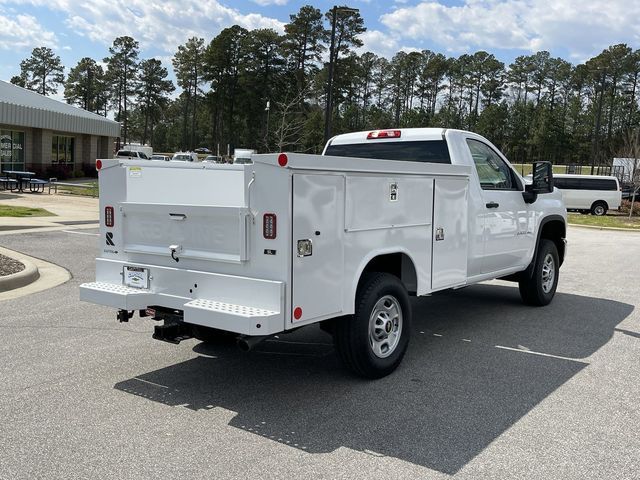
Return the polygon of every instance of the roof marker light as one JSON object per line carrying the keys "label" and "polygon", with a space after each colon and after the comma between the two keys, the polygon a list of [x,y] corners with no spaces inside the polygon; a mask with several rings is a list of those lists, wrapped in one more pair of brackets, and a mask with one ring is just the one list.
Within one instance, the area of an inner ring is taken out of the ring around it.
{"label": "roof marker light", "polygon": [[401,130],[377,130],[368,133],[367,139],[372,139],[393,138],[401,138]]}
{"label": "roof marker light", "polygon": [[96,159],[96,168],[97,170],[101,170],[102,166],[102,160],[98,159],[97,161]]}
{"label": "roof marker light", "polygon": [[278,157],[278,163],[281,167],[285,167],[286,166],[288,162],[288,158],[286,154],[285,153],[281,153]]}

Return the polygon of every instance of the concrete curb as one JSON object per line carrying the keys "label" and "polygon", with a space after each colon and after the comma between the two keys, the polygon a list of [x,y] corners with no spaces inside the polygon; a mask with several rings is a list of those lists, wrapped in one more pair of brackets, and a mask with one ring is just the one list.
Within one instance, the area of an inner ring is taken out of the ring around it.
{"label": "concrete curb", "polygon": [[16,258],[10,255],[6,255],[13,259],[22,263],[25,267],[22,271],[9,275],[0,277],[0,292],[4,292],[23,287],[32,283],[39,279],[40,276],[38,267],[28,260],[24,258]]}
{"label": "concrete curb", "polygon": [[569,226],[576,227],[591,229],[602,230],[622,231],[629,232],[635,232],[640,233],[640,229],[636,229],[617,227],[608,227],[602,226],[586,225],[580,224],[568,223]]}
{"label": "concrete curb", "polygon": [[71,280],[71,276],[70,272],[63,268],[52,263],[15,251],[0,246],[0,253],[4,255],[22,262],[26,267],[19,275],[27,270],[27,264],[32,266],[38,271],[38,276],[20,287],[13,285],[11,290],[4,290],[0,287],[0,302],[17,298],[50,289]]}

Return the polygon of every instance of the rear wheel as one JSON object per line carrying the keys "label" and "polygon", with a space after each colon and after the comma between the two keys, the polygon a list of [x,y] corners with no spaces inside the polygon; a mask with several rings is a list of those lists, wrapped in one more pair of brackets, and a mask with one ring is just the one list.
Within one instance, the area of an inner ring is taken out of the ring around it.
{"label": "rear wheel", "polygon": [[519,283],[519,289],[522,299],[525,304],[537,306],[543,306],[549,304],[554,297],[557,286],[559,274],[559,258],[557,248],[553,241],[546,239],[542,239],[539,247],[531,277],[524,272]]}
{"label": "rear wheel", "polygon": [[592,215],[601,216],[605,215],[607,213],[608,207],[606,203],[602,201],[598,201],[593,204],[591,208],[591,213]]}
{"label": "rear wheel", "polygon": [[345,366],[358,375],[372,379],[384,377],[394,371],[402,360],[408,346],[411,326],[411,312],[408,294],[405,287],[397,277],[387,273],[369,273],[363,278],[356,297],[356,310],[354,315],[338,319],[335,324],[334,339],[338,353]]}

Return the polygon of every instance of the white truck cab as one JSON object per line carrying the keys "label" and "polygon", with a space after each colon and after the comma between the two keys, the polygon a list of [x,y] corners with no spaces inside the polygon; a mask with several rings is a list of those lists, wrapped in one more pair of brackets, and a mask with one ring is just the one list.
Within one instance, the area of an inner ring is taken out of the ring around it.
{"label": "white truck cab", "polygon": [[128,321],[136,310],[159,321],[153,338],[176,343],[187,337],[206,338],[231,331],[245,349],[269,336],[318,322],[333,335],[338,353],[348,368],[363,377],[378,378],[391,373],[400,363],[408,345],[411,329],[410,295],[424,295],[500,277],[518,282],[524,303],[544,306],[553,299],[565,253],[566,212],[559,192],[554,190],[550,163],[535,163],[532,182],[526,184],[501,153],[483,137],[466,131],[422,128],[360,132],[336,136],[327,143],[322,156],[290,153],[252,155],[252,164],[225,164],[99,160],[101,230],[95,282],[80,285],[80,299],[116,308],[120,321]]}

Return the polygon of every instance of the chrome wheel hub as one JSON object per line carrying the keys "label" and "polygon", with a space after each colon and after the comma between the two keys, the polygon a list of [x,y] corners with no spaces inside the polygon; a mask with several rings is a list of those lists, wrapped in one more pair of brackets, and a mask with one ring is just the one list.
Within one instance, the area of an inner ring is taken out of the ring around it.
{"label": "chrome wheel hub", "polygon": [[542,271],[542,276],[541,280],[544,293],[549,293],[553,287],[556,274],[555,269],[555,263],[554,259],[552,255],[548,253],[545,257],[543,262]]}
{"label": "chrome wheel hub", "polygon": [[380,358],[386,358],[394,352],[399,342],[402,331],[402,310],[397,299],[390,295],[386,295],[377,301],[372,311],[369,323],[369,340],[370,346],[374,354]]}

